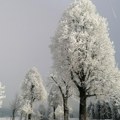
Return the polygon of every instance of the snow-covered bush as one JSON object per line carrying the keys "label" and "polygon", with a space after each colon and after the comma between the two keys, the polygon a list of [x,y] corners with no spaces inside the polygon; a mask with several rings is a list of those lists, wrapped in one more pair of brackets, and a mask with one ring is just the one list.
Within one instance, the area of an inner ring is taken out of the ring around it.
{"label": "snow-covered bush", "polygon": [[0,107],[2,107],[3,100],[5,97],[5,85],[4,87],[0,81]]}

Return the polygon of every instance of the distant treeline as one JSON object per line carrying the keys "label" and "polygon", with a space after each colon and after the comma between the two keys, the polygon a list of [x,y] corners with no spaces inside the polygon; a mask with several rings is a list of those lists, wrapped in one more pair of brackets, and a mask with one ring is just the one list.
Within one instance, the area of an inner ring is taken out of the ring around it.
{"label": "distant treeline", "polygon": [[93,103],[89,103],[91,104],[89,105],[87,111],[88,109],[89,118],[91,118],[91,120],[95,119],[99,120],[100,119],[109,119],[116,120],[120,120],[120,115],[118,106],[116,106],[114,102],[110,102],[110,103],[102,101],[98,101],[98,102],[94,104]]}
{"label": "distant treeline", "polygon": [[11,117],[12,113],[12,111],[10,109],[6,108],[0,108],[0,117]]}

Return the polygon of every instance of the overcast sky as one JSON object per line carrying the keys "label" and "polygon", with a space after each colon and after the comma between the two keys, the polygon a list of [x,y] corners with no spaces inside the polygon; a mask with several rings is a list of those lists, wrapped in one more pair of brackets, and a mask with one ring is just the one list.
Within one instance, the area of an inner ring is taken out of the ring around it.
{"label": "overcast sky", "polygon": [[[6,97],[7,97],[4,103],[4,106],[8,106],[11,100],[14,98],[15,94],[19,91],[21,83],[23,80],[26,73],[31,67],[36,66],[39,70],[44,80],[47,80],[52,63],[50,51],[48,47],[51,41],[51,37],[53,36],[55,31],[57,27],[57,24],[64,10],[68,5],[71,1],[72,0],[0,0],[0,80],[6,87]],[[120,67],[120,50],[119,52],[120,44],[120,39],[119,35],[120,27],[119,20],[120,22],[120,0],[94,0],[92,1],[96,4],[97,8],[101,15],[107,18],[109,23],[110,33],[111,40],[113,40],[115,44],[116,54],[116,59]]]}

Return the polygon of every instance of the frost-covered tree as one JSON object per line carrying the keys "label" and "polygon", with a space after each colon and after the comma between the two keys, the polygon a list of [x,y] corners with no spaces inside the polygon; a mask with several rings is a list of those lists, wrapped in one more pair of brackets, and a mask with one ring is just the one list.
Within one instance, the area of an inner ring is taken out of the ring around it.
{"label": "frost-covered tree", "polygon": [[95,114],[94,105],[91,101],[87,109],[88,116],[90,120],[93,120],[91,119],[95,118]]}
{"label": "frost-covered tree", "polygon": [[47,93],[43,84],[42,81],[41,77],[37,69],[38,68],[32,67],[34,68],[30,69],[26,75],[22,85],[21,101],[22,107],[21,109],[28,114],[28,119],[31,120],[33,108],[33,104],[36,100],[37,101],[45,100],[47,96]]}
{"label": "frost-covered tree", "polygon": [[102,107],[101,112],[101,118],[104,119],[112,119],[112,111],[109,103],[105,102],[103,102],[101,106]]}
{"label": "frost-covered tree", "polygon": [[61,94],[63,103],[63,108],[64,116],[64,120],[68,120],[69,118],[69,110],[68,101],[69,99],[72,95],[73,90],[71,88],[71,84],[72,86],[71,81],[65,79],[65,77],[59,76],[56,71],[53,76],[53,74],[51,74],[51,78],[54,82],[58,88]]}
{"label": "frost-covered tree", "polygon": [[[58,87],[54,84],[52,85],[49,93],[49,96],[48,96],[48,103],[49,103],[49,107],[53,109],[49,111],[52,111],[53,114],[52,119],[54,119],[55,120],[56,119],[56,115],[55,112],[57,108],[59,105],[62,105],[62,97]],[[51,113],[51,112],[50,113]]]}
{"label": "frost-covered tree", "polygon": [[[110,97],[114,98],[114,94],[118,94],[118,90],[120,87],[116,84],[119,77],[120,79],[120,74],[116,66],[115,59],[115,52],[113,47],[113,43],[110,41],[106,19],[100,16],[97,12],[95,7],[91,1],[92,0],[75,0],[68,8],[64,13],[62,18],[60,22],[59,21],[59,26],[54,37],[53,38],[51,46],[51,51],[53,55],[53,58],[54,62],[53,67],[58,74],[56,74],[60,77],[64,78],[65,81],[71,80],[75,84],[74,88],[76,87],[79,94],[80,101],[79,112],[79,119],[82,120],[86,120],[86,104],[87,98],[95,96],[104,96],[105,93],[107,95],[106,96]],[[110,96],[109,92],[113,94]],[[114,86],[117,85],[118,87]]]}
{"label": "frost-covered tree", "polygon": [[99,100],[96,104],[95,112],[96,112],[95,118],[98,119],[100,119],[102,116],[102,105]]}
{"label": "frost-covered tree", "polygon": [[46,117],[46,109],[44,104],[40,104],[38,110],[37,111],[38,115],[42,116],[41,117],[41,120],[44,120]]}
{"label": "frost-covered tree", "polygon": [[[113,110],[110,104],[110,103],[102,101],[97,101],[97,103],[90,103],[90,106],[89,104],[88,109],[89,119],[93,120],[94,119],[112,119],[112,112]],[[94,110],[94,115],[93,113]]]}
{"label": "frost-covered tree", "polygon": [[10,108],[12,113],[11,118],[13,120],[15,120],[15,118],[21,106],[20,104],[20,100],[18,95],[16,95],[14,99],[10,105]]}
{"label": "frost-covered tree", "polygon": [[5,92],[5,85],[4,87],[0,81],[0,107],[2,107],[3,99],[5,98],[5,94],[4,96]]}
{"label": "frost-covered tree", "polygon": [[57,119],[55,120],[63,120],[63,114],[64,116],[63,107],[59,105],[58,105],[55,111],[55,112]]}
{"label": "frost-covered tree", "polygon": [[111,101],[111,105],[112,113],[112,119],[115,120],[119,120],[120,118],[120,116],[119,107],[115,105],[117,104],[113,101]]}

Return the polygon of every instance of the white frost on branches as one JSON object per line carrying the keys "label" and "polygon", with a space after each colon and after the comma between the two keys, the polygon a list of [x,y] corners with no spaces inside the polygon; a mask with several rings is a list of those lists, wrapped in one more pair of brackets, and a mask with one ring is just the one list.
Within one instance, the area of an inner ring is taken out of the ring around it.
{"label": "white frost on branches", "polygon": [[38,68],[32,67],[34,68],[30,69],[26,75],[22,85],[22,92],[20,97],[21,101],[21,106],[23,107],[20,109],[26,112],[32,112],[32,107],[34,102],[37,101],[41,101],[46,100],[47,95],[47,91],[45,89],[44,85],[43,85],[41,77],[37,69]]}
{"label": "white frost on branches", "polygon": [[[65,11],[61,20],[59,23],[59,26],[54,37],[52,41],[51,50],[53,57],[54,63],[53,67],[59,77],[62,78],[67,81],[71,80],[71,71],[73,73],[74,77],[72,80],[79,88],[85,88],[86,92],[86,96],[92,96],[94,95],[99,96],[104,95],[104,97],[107,96],[113,98],[115,98],[111,96],[119,95],[119,93],[120,87],[115,83],[118,83],[120,78],[119,71],[116,65],[115,58],[115,53],[113,45],[109,37],[108,28],[108,24],[105,18],[101,17],[96,11],[96,8],[90,0],[75,0],[75,2],[69,6],[69,8]],[[115,88],[116,84],[118,86]]]}
{"label": "white frost on branches", "polygon": [[30,101],[27,100],[24,105],[23,105],[21,109],[23,112],[28,114],[33,113],[33,111],[30,105]]}
{"label": "white frost on branches", "polygon": [[59,105],[58,106],[55,112],[57,118],[62,118],[64,114],[63,107]]}
{"label": "white frost on branches", "polygon": [[38,68],[33,67],[33,68],[29,70],[25,77],[22,87],[22,88],[23,93],[22,96],[29,100],[30,98],[31,100],[31,90],[30,92],[31,86],[33,86],[33,94],[32,94],[34,99],[37,100],[45,100],[47,96],[47,93],[44,86],[42,82],[42,79],[37,69]]}
{"label": "white frost on branches", "polygon": [[5,97],[4,92],[5,94],[5,86],[2,86],[1,81],[0,83],[0,107],[2,107],[3,100]]}
{"label": "white frost on branches", "polygon": [[50,90],[50,92],[48,98],[49,106],[55,107],[55,109],[60,105],[62,105],[62,97],[60,92],[57,86],[53,84]]}

